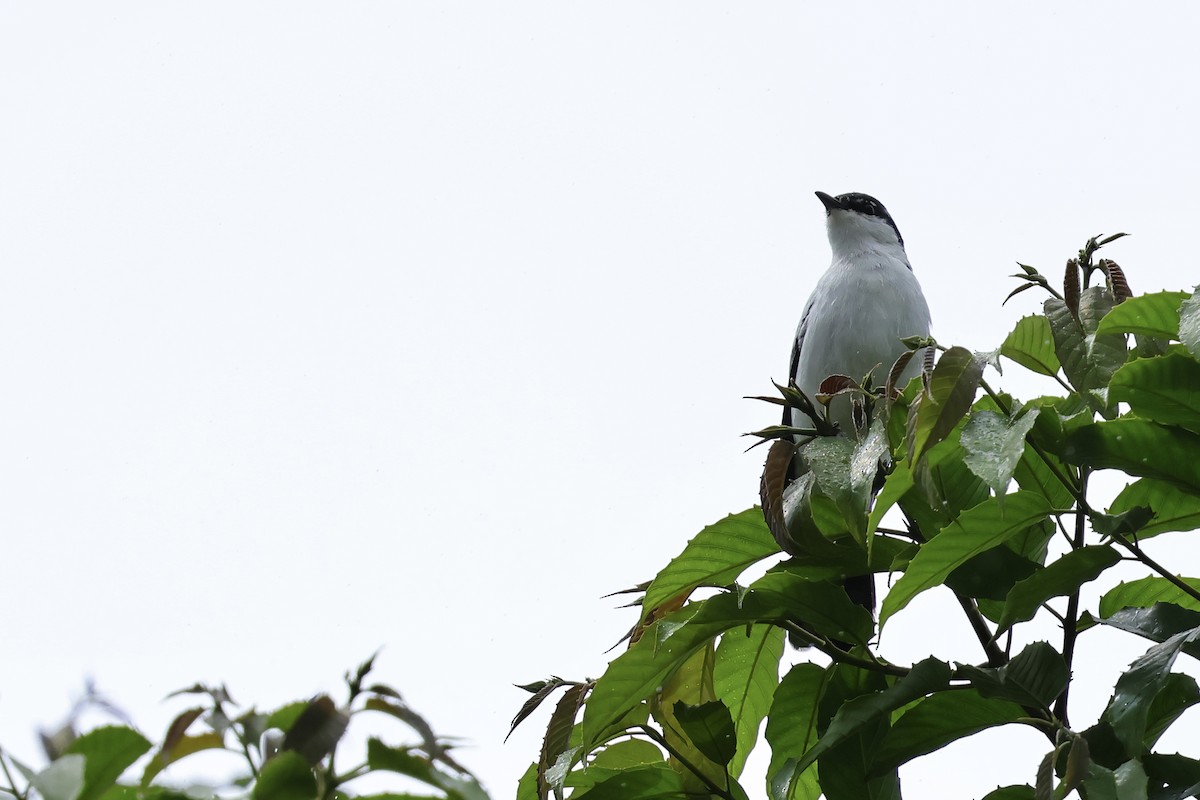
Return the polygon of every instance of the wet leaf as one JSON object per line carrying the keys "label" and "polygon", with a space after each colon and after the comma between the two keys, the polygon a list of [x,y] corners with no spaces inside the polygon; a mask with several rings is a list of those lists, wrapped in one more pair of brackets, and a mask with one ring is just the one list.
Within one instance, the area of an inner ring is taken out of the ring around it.
{"label": "wet leaf", "polygon": [[1116,420],[1088,424],[1070,432],[1064,451],[1064,458],[1070,463],[1090,466],[1095,469],[1119,469],[1131,475],[1162,480],[1194,493],[1200,493],[1200,435],[1181,429],[1134,418],[1123,418]]}
{"label": "wet leaf", "polygon": [[215,749],[224,749],[224,740],[222,735],[216,732],[210,731],[205,733],[192,736],[185,735],[178,738],[171,749],[169,755],[158,753],[149,761],[144,770],[141,780],[143,786],[147,785],[168,765],[195,753]]}
{"label": "wet leaf", "polygon": [[815,765],[797,774],[796,767],[800,757],[812,747],[818,739],[819,705],[828,676],[826,670],[814,664],[802,663],[792,667],[777,688],[768,718],[765,735],[772,752],[767,778],[768,795],[773,800],[816,800],[819,793]]}
{"label": "wet leaf", "polygon": [[1090,287],[1081,295],[1079,317],[1074,316],[1063,301],[1053,298],[1047,299],[1044,304],[1045,313],[1050,325],[1056,352],[1064,373],[1071,385],[1080,391],[1103,388],[1115,372],[1126,360],[1127,352],[1124,334],[1094,335],[1095,328],[1100,318],[1112,308],[1111,294],[1099,287]]}
{"label": "wet leaf", "polygon": [[1068,552],[1061,558],[1014,585],[1006,600],[1004,609],[996,635],[998,636],[1014,624],[1032,619],[1042,604],[1052,598],[1073,594],[1085,583],[1095,579],[1107,569],[1120,561],[1120,554],[1110,546],[1089,546]]}
{"label": "wet leaf", "polygon": [[81,795],[85,780],[84,776],[86,759],[83,755],[69,754],[60,757],[52,762],[40,772],[29,777],[30,783],[45,800],[77,800]]}
{"label": "wet leaf", "polygon": [[1051,510],[1044,497],[1030,492],[1021,491],[1005,497],[1001,506],[1001,499],[994,497],[964,512],[937,536],[923,545],[884,600],[880,615],[880,628],[894,614],[902,609],[918,594],[943,583],[951,572],[971,558],[1040,522]]}
{"label": "wet leaf", "polygon": [[1130,298],[1116,305],[1101,320],[1097,329],[1097,334],[1133,334],[1164,339],[1179,339],[1180,305],[1188,296],[1187,292],[1164,291]]}
{"label": "wet leaf", "polygon": [[735,778],[740,775],[746,759],[758,740],[759,728],[770,707],[778,681],[779,665],[784,649],[784,631],[774,625],[753,625],[748,631],[740,628],[727,631],[722,637],[717,649],[714,670],[714,689],[717,698],[723,702],[731,714],[737,738],[737,751],[729,766],[730,772]]}
{"label": "wet leaf", "polygon": [[1179,309],[1180,318],[1179,329],[1179,339],[1186,347],[1193,357],[1200,359],[1200,288],[1193,294],[1182,302]]}
{"label": "wet leaf", "polygon": [[983,366],[971,352],[961,347],[952,347],[942,355],[933,371],[927,390],[920,395],[918,403],[910,411],[908,429],[908,461],[913,464],[919,462],[931,447],[947,437],[970,408],[982,377]]}
{"label": "wet leaf", "polygon": [[1000,354],[1032,371],[1043,375],[1052,376],[1056,375],[1061,367],[1055,351],[1050,325],[1046,317],[1041,315],[1032,315],[1022,318],[1005,340],[1000,349]]}
{"label": "wet leaf", "polygon": [[574,728],[576,716],[590,687],[586,684],[577,684],[568,688],[561,698],[550,718],[540,753],[538,768],[538,798],[548,798],[551,789],[561,792],[563,787],[561,781],[553,784],[546,774],[570,747],[571,732]]}
{"label": "wet leaf", "polygon": [[1002,494],[1006,489],[1026,448],[1025,439],[1035,422],[1040,412],[1038,408],[1032,408],[1015,421],[993,411],[975,411],[961,432],[960,441],[965,452],[964,463],[997,494]]}
{"label": "wet leaf", "polygon": [[317,783],[311,767],[299,753],[281,753],[266,763],[260,771],[251,796],[253,800],[313,800],[317,795]]}
{"label": "wet leaf", "polygon": [[1165,687],[1171,666],[1183,646],[1200,639],[1200,628],[1176,634],[1166,641],[1151,648],[1142,656],[1133,662],[1129,669],[1118,679],[1112,698],[1102,717],[1109,725],[1130,756],[1140,755],[1148,727],[1149,714],[1153,698]]}
{"label": "wet leaf", "polygon": [[1184,354],[1174,353],[1163,356],[1133,360],[1116,372],[1109,385],[1109,401],[1126,403],[1138,417],[1165,424],[1179,425],[1195,432],[1200,429],[1200,363]]}

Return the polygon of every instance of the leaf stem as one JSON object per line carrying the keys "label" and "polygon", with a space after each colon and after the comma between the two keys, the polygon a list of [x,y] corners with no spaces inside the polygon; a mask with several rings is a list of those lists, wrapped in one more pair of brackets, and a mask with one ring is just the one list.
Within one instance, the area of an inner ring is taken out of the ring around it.
{"label": "leaf stem", "polygon": [[1200,601],[1200,591],[1183,580],[1177,575],[1172,573],[1148,555],[1136,544],[1126,538],[1123,534],[1114,533],[1109,536],[1118,544],[1126,548],[1136,559],[1167,580],[1189,596]]}
{"label": "leaf stem", "polygon": [[1002,666],[1008,661],[1007,656],[995,641],[996,636],[989,628],[985,619],[970,597],[955,592],[956,597],[984,650],[988,660],[988,665],[994,667]]}
{"label": "leaf stem", "polygon": [[830,641],[808,630],[791,620],[783,620],[776,622],[788,631],[831,658],[836,662],[845,664],[859,668],[899,677],[907,676],[911,672],[910,668],[890,664],[876,660],[864,659],[850,654],[833,645]]}
{"label": "leaf stem", "polygon": [[673,757],[705,784],[711,792],[727,800],[735,800],[734,796],[727,789],[723,789],[715,783],[674,748],[660,732],[647,725],[643,725],[638,728],[647,736],[664,748]]}
{"label": "leaf stem", "polygon": [[[1062,653],[1069,675],[1072,668],[1074,650],[1078,632],[1077,627],[1079,607],[1080,590],[1076,589],[1069,597],[1063,627],[1063,649]],[[1061,722],[1064,727],[1069,726],[1068,711],[1068,701],[1070,685],[1069,680],[1055,703],[1054,714]],[[1072,544],[1073,550],[1081,549],[1085,544],[1087,516],[1082,511],[1076,514],[1074,537]],[[1089,470],[1081,466],[1079,472],[1081,498],[1086,496]],[[1087,504],[1081,500],[1081,508]]]}
{"label": "leaf stem", "polygon": [[18,790],[9,769],[6,754],[0,749],[0,766],[9,784],[8,788],[14,796],[20,800],[26,800],[28,794]]}

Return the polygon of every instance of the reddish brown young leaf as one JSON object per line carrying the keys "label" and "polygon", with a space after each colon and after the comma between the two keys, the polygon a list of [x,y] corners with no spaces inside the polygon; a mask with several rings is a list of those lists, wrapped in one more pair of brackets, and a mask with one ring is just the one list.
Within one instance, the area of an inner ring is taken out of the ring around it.
{"label": "reddish brown young leaf", "polygon": [[206,708],[196,707],[183,711],[171,722],[165,735],[161,747],[161,755],[164,763],[171,763],[171,752],[182,738],[192,723],[206,712]]}
{"label": "reddish brown young leaf", "polygon": [[792,543],[784,514],[784,490],[787,484],[789,469],[796,450],[796,444],[789,440],[778,440],[771,446],[766,459],[760,483],[760,501],[766,523],[779,546],[786,551]]}
{"label": "reddish brown young leaf", "polygon": [[574,726],[576,716],[588,692],[591,688],[591,684],[577,684],[570,687],[562,697],[550,717],[539,758],[537,777],[538,794],[539,800],[545,800],[550,794],[551,786],[547,779],[546,773],[569,748],[570,736]]}
{"label": "reddish brown young leaf", "polygon": [[1078,320],[1079,312],[1080,282],[1079,265],[1075,259],[1069,259],[1066,265],[1064,276],[1064,291],[1063,295],[1064,301],[1074,317]]}

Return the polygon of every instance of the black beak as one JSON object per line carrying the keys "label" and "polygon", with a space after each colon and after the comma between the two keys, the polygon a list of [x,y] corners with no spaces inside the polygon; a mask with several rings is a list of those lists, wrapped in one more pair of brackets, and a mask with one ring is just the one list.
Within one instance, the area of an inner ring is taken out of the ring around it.
{"label": "black beak", "polygon": [[817,198],[824,204],[827,213],[836,210],[840,210],[844,208],[838,199],[826,193],[819,191],[815,192]]}

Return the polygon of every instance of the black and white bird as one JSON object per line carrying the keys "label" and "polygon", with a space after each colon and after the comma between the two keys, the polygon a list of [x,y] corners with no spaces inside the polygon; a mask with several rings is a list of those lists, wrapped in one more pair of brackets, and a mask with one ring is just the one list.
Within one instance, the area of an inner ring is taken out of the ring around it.
{"label": "black and white bird", "polygon": [[[900,232],[886,208],[875,198],[858,192],[836,196],[815,192],[826,209],[828,237],[832,251],[832,263],[818,281],[806,304],[798,326],[791,355],[790,379],[813,401],[820,385],[829,375],[845,375],[859,381],[872,370],[875,384],[882,384],[895,360],[907,349],[901,338],[930,334],[930,310],[907,257]],[[857,436],[849,397],[834,397],[829,414],[844,435]],[[850,578],[845,585],[850,598],[869,608],[874,607],[874,587],[872,575]],[[812,427],[812,422],[800,410],[786,409],[783,423],[797,427]],[[897,385],[902,386],[921,369],[920,358],[913,357]]]}

